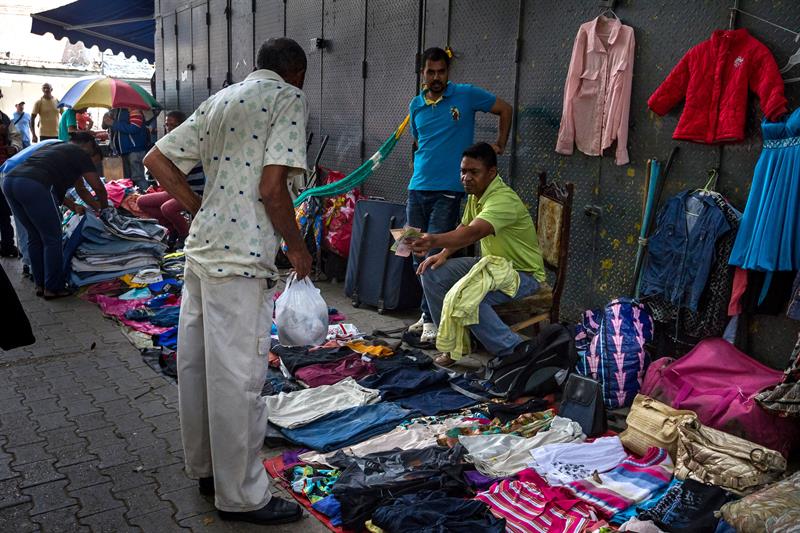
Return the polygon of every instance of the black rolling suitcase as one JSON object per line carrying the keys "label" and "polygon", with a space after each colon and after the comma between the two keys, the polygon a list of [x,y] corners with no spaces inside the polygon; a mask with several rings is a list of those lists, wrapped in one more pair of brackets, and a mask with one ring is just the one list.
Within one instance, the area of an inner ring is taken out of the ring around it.
{"label": "black rolling suitcase", "polygon": [[381,314],[385,310],[407,309],[420,306],[422,290],[413,268],[411,257],[399,257],[389,250],[394,242],[389,230],[404,227],[406,219],[405,205],[378,200],[361,200],[356,204],[345,284],[345,294],[351,298],[355,307],[364,304],[376,307]]}

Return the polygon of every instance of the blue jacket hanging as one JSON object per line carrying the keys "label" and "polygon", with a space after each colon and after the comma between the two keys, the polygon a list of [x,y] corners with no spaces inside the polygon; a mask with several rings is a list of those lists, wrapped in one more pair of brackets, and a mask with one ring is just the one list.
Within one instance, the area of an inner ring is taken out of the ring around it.
{"label": "blue jacket hanging", "polygon": [[715,259],[715,245],[719,237],[731,230],[731,226],[711,196],[685,190],[669,200],[659,213],[656,230],[648,242],[640,294],[646,296],[661,294],[672,303],[696,311]]}

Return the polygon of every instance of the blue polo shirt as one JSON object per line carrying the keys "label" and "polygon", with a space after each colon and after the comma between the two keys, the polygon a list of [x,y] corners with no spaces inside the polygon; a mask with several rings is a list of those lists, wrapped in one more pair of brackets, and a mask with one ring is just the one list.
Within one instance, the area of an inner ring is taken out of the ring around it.
{"label": "blue polo shirt", "polygon": [[489,112],[496,101],[496,96],[488,91],[469,84],[459,84],[449,83],[441,98],[435,103],[426,103],[425,91],[413,98],[409,105],[411,131],[418,144],[418,148],[414,156],[414,173],[409,185],[409,190],[444,191],[464,192],[460,179],[460,165],[462,152],[474,143],[475,111]]}

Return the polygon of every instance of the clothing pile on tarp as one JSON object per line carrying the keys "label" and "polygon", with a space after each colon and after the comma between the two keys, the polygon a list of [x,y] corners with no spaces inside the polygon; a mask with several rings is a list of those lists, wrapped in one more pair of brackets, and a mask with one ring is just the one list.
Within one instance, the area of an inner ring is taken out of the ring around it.
{"label": "clothing pile on tarp", "polygon": [[162,242],[166,235],[166,229],[159,225],[153,220],[129,217],[109,208],[103,210],[99,217],[90,211],[86,212],[82,225],[74,230],[80,233],[79,241],[71,260],[71,283],[79,287],[116,278],[129,273],[135,273],[146,268],[158,268],[167,246]]}
{"label": "clothing pile on tarp", "polygon": [[172,379],[177,378],[177,334],[180,311],[183,271],[185,260],[184,252],[174,252],[155,259],[154,265],[98,282],[89,284],[81,288],[79,296],[98,305],[103,313],[120,324],[125,335],[142,353],[144,360],[155,370]]}
{"label": "clothing pile on tarp", "polygon": [[[759,491],[786,491],[787,483],[779,481],[787,466],[785,457],[797,437],[788,424],[782,424],[751,400],[759,390],[782,381],[780,373],[763,368],[720,338],[699,344],[696,355],[674,363],[660,359],[648,367],[643,342],[652,338],[652,320],[642,304],[620,299],[584,322],[594,333],[584,341],[597,355],[593,375],[613,372],[614,352],[636,364],[630,378],[637,386],[613,391],[597,404],[629,405],[628,392],[635,396],[626,432],[588,438],[579,423],[556,413],[551,398],[521,397],[513,401],[498,399],[485,403],[457,391],[470,380],[434,366],[427,354],[376,338],[349,335],[316,347],[272,346],[270,386],[262,392],[269,414],[266,441],[278,438],[303,448],[265,461],[267,470],[292,490],[295,497],[337,530],[350,531],[472,530],[477,531],[595,531],[714,532],[732,530],[720,516],[742,521],[740,507],[731,507],[742,495],[757,498]],[[715,379],[706,360],[712,352],[729,361],[725,372]],[[774,511],[780,517],[794,512],[789,500],[778,502]]]}

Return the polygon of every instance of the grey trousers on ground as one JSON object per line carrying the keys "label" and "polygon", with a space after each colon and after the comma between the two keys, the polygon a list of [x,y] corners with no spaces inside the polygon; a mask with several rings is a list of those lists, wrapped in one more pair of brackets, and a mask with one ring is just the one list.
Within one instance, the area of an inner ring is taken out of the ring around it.
{"label": "grey trousers on ground", "polygon": [[226,511],[240,512],[258,509],[267,504],[271,498],[269,479],[259,456],[267,423],[267,411],[260,395],[265,381],[268,362],[274,289],[268,288],[267,280],[239,277],[213,278],[196,271],[187,263],[185,275],[178,336],[180,351],[178,363],[179,411],[187,474],[192,478],[215,476],[216,508]]}

